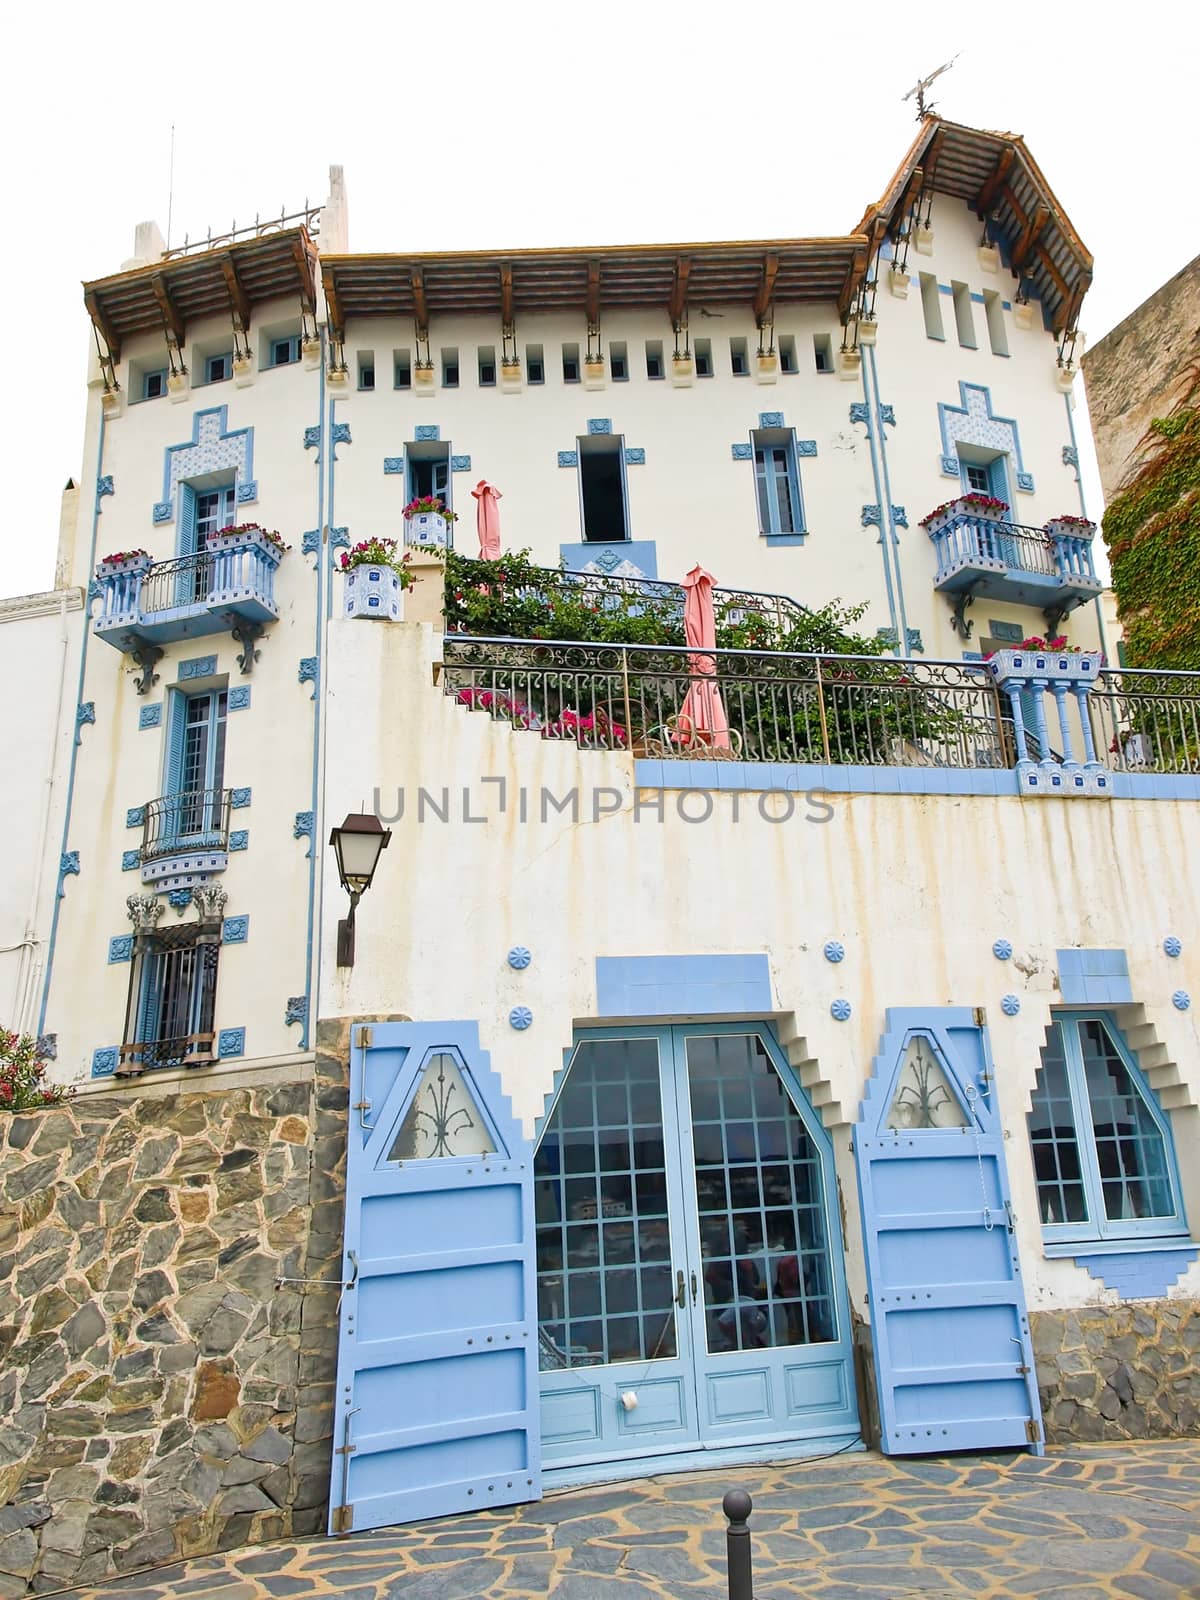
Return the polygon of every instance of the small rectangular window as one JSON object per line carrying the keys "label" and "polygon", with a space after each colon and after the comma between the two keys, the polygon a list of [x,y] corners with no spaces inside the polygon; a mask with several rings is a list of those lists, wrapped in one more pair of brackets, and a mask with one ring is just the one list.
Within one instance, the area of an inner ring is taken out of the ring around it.
{"label": "small rectangular window", "polygon": [[373,351],[360,351],[357,358],[358,388],[363,391],[373,391],[375,387],[375,360]]}
{"label": "small rectangular window", "polygon": [[991,350],[994,355],[1007,357],[1009,353],[1007,334],[1001,297],[997,291],[984,290],[985,313]]}
{"label": "small rectangular window", "polygon": [[665,374],[662,340],[647,340],[645,346],[646,370],[648,380],[658,380],[663,378]]}
{"label": "small rectangular window", "polygon": [[142,399],[146,400],[163,396],[167,393],[167,368],[144,373],[142,381]]}
{"label": "small rectangular window", "polygon": [[815,370],[819,373],[830,373],[834,371],[834,359],[832,337],[828,334],[816,334],[813,339]]}
{"label": "small rectangular window", "polygon": [[781,335],[777,342],[780,371],[784,374],[794,374],[798,371],[795,339],[794,335]]}
{"label": "small rectangular window", "polygon": [[694,341],[693,347],[695,371],[697,378],[711,378],[714,374],[711,344],[711,340],[707,338],[699,338]]}
{"label": "small rectangular window", "polygon": [[730,338],[730,348],[731,370],[734,376],[748,375],[749,369],[747,342],[744,337]]}
{"label": "small rectangular window", "polygon": [[448,388],[459,387],[459,353],[456,347],[441,349],[442,386]]}
{"label": "small rectangular window", "polygon": [[922,272],[920,276],[920,283],[922,304],[926,334],[928,338],[943,341],[945,337],[938,281],[934,275]]}
{"label": "small rectangular window", "polygon": [[768,537],[803,533],[804,525],[794,436],[790,430],[764,429],[752,433],[760,532]]}
{"label": "small rectangular window", "polygon": [[576,383],[580,381],[580,367],[579,344],[563,344],[562,349],[562,373],[564,383]]}
{"label": "small rectangular window", "polygon": [[625,540],[628,536],[627,514],[623,460],[623,439],[619,436],[589,436],[578,441],[585,542],[607,542]]}
{"label": "small rectangular window", "polygon": [[986,467],[971,463],[964,463],[964,473],[967,489],[973,492],[990,493],[989,475]]}
{"label": "small rectangular window", "polygon": [[393,353],[394,387],[398,389],[410,389],[412,385],[412,372],[411,353],[409,349],[395,349]]}
{"label": "small rectangular window", "polygon": [[977,349],[977,343],[970,290],[966,284],[955,281],[951,284],[958,340],[961,348]]}
{"label": "small rectangular window", "polygon": [[299,334],[272,340],[270,347],[270,365],[274,367],[297,363],[300,358],[300,337]]}
{"label": "small rectangular window", "polygon": [[529,385],[542,385],[545,381],[545,373],[543,347],[539,344],[526,345],[525,351],[526,367],[526,380]]}
{"label": "small rectangular window", "polygon": [[478,382],[481,387],[488,387],[495,386],[497,381],[497,370],[494,346],[482,346],[477,348]]}
{"label": "small rectangular window", "polygon": [[612,380],[618,382],[628,381],[629,373],[626,341],[612,341],[609,346],[610,372]]}
{"label": "small rectangular window", "polygon": [[216,383],[228,380],[232,374],[232,352],[206,357],[204,364],[204,383]]}

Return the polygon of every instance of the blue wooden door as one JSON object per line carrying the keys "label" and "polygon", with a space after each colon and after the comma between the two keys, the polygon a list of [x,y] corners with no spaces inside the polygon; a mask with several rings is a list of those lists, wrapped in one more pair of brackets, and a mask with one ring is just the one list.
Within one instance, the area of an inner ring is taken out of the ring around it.
{"label": "blue wooden door", "polygon": [[720,1025],[604,1030],[580,1040],[545,1124],[536,1159],[542,1430],[545,1463],[572,1467],[726,1447],[760,1448],[775,1441],[857,1434],[849,1320],[829,1142],[767,1028]]}
{"label": "blue wooden door", "polygon": [[892,1009],[853,1134],[868,1268],[872,1330],[884,1452],[900,1454],[1028,1446],[1041,1455],[1041,1418],[1000,1125],[985,1029],[969,1008]]}
{"label": "blue wooden door", "polygon": [[533,1228],[532,1152],[470,1023],[356,1025],[351,1055],[345,1239],[335,1411],[330,1532],[344,1532],[540,1498]]}

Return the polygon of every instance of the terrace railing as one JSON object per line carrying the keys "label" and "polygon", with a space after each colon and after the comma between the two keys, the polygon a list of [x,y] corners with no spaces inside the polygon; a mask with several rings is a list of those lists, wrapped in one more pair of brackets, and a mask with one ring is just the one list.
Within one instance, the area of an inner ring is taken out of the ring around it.
{"label": "terrace railing", "polygon": [[232,791],[224,788],[177,792],[151,800],[145,807],[141,860],[143,864],[186,850],[225,850],[228,845]]}
{"label": "terrace railing", "polygon": [[1116,669],[1103,671],[1088,697],[1097,754],[1111,768],[1117,771],[1200,774],[1200,673]]}

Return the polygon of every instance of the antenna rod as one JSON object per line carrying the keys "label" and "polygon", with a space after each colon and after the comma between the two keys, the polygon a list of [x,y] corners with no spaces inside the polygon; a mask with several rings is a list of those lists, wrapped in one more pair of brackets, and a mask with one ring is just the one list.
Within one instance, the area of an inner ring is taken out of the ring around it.
{"label": "antenna rod", "polygon": [[170,248],[173,207],[174,160],[175,148],[175,126],[172,122],[170,133],[169,191],[166,238],[167,247]]}

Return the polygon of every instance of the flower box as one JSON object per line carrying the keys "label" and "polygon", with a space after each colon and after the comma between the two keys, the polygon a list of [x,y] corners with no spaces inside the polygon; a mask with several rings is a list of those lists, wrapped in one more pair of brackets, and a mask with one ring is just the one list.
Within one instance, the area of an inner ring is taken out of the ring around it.
{"label": "flower box", "polygon": [[961,518],[969,518],[974,521],[997,523],[1007,519],[1010,509],[1006,502],[981,493],[972,493],[959,496],[937,508],[920,521],[920,526],[926,529],[930,537],[936,539],[939,534]]}
{"label": "flower box", "polygon": [[1033,650],[1022,648],[1001,649],[987,659],[985,666],[996,682],[1002,685],[1011,679],[1094,683],[1098,679],[1103,658],[1099,652]]}
{"label": "flower box", "polygon": [[405,537],[408,544],[435,545],[450,549],[453,545],[453,524],[437,512],[421,512],[405,518]]}
{"label": "flower box", "polygon": [[914,242],[917,253],[925,255],[932,255],[934,235],[932,228],[921,226],[917,226],[914,232]]}
{"label": "flower box", "polygon": [[142,575],[152,567],[152,557],[144,551],[137,551],[103,559],[98,564],[95,570],[95,576],[100,579],[130,574]]}
{"label": "flower box", "polygon": [[303,363],[306,369],[313,370],[319,365],[321,354],[321,342],[319,336],[302,337],[301,346],[301,354]]}
{"label": "flower box", "polygon": [[1096,524],[1088,519],[1070,516],[1049,519],[1045,526],[1046,533],[1052,539],[1072,538],[1090,542],[1095,538]]}
{"label": "flower box", "polygon": [[1073,386],[1076,374],[1075,366],[1059,365],[1055,367],[1055,384],[1060,391],[1066,393],[1070,392]]}
{"label": "flower box", "polygon": [[259,551],[266,562],[273,568],[277,567],[288,548],[280,537],[254,524],[249,524],[220,530],[207,536],[205,549],[214,554],[252,549]]}
{"label": "flower box", "polygon": [[343,615],[349,619],[365,619],[399,621],[404,618],[404,591],[400,576],[392,566],[380,564],[364,564],[344,570]]}

